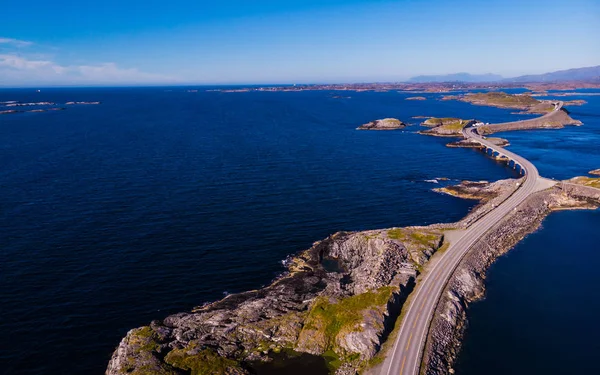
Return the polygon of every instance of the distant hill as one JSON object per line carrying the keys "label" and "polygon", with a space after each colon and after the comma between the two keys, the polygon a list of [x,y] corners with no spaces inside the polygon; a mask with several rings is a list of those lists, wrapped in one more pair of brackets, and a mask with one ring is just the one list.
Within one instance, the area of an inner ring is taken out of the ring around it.
{"label": "distant hill", "polygon": [[504,82],[546,82],[569,81],[581,81],[600,80],[600,66],[595,66],[593,67],[588,67],[565,70],[536,75],[528,75],[512,78],[505,79]]}
{"label": "distant hill", "polygon": [[423,75],[410,78],[408,82],[418,83],[441,82],[490,82],[499,81],[503,79],[501,75],[489,74],[475,75],[467,73],[453,73],[455,74],[439,75]]}

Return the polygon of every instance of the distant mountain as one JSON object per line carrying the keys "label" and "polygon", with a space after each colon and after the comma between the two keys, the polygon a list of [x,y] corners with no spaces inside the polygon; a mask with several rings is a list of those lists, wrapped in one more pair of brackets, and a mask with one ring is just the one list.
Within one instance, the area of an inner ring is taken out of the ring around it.
{"label": "distant mountain", "polygon": [[490,82],[499,81],[503,79],[501,75],[491,74],[474,75],[467,73],[454,73],[456,74],[438,75],[423,75],[410,78],[408,82],[418,83],[441,82]]}
{"label": "distant mountain", "polygon": [[565,70],[536,75],[528,75],[512,78],[505,79],[504,82],[546,82],[569,81],[581,81],[600,80],[600,66],[595,66],[593,67],[588,67]]}

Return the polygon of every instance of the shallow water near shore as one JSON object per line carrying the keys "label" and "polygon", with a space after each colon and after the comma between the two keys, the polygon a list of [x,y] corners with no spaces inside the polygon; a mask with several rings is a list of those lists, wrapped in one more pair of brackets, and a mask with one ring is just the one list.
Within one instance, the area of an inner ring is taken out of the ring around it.
{"label": "shallow water near shore", "polygon": [[[513,171],[473,150],[444,148],[453,139],[417,135],[418,125],[394,132],[355,131],[355,127],[378,118],[396,117],[407,123],[419,123],[413,116],[452,116],[496,122],[524,118],[507,110],[439,100],[440,94],[425,94],[427,101],[405,101],[412,93],[346,93],[350,98],[335,98],[340,92],[248,93],[189,92],[181,88],[140,88],[132,89],[84,89],[0,90],[0,101],[18,100],[28,102],[102,101],[100,105],[70,107],[64,111],[0,115],[0,231],[0,272],[3,336],[10,338],[0,354],[1,367],[9,374],[79,374],[102,373],[115,347],[128,330],[232,293],[263,287],[284,270],[281,260],[338,230],[360,230],[455,221],[463,217],[474,203],[431,192],[438,184],[425,181],[443,177],[457,180],[493,180],[515,176]],[[585,127],[539,132],[507,133],[512,149],[533,160],[545,177],[566,178],[600,167],[598,150],[600,97],[585,97],[591,104],[580,108]],[[543,143],[555,142],[552,155],[565,163],[547,163]]]}

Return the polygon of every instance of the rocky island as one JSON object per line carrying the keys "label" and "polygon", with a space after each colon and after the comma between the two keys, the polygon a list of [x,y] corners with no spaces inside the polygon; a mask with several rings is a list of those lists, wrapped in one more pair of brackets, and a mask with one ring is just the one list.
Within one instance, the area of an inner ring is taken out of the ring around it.
{"label": "rocky island", "polygon": [[420,124],[422,126],[431,128],[430,129],[418,132],[421,134],[436,136],[447,137],[462,137],[462,129],[475,123],[475,120],[465,120],[457,118],[430,118]]}
{"label": "rocky island", "polygon": [[427,100],[427,98],[422,96],[418,96],[414,97],[409,97],[404,100],[413,100],[422,101]]}
{"label": "rocky island", "polygon": [[441,100],[458,100],[476,105],[497,107],[501,108],[518,109],[523,111],[523,113],[540,114],[544,114],[553,110],[554,108],[553,102],[548,100],[542,101],[536,99],[528,93],[522,94],[509,94],[502,92],[488,92],[486,93],[469,93],[461,95],[454,95],[444,96]]}
{"label": "rocky island", "polygon": [[[36,113],[54,111],[61,111],[66,109],[66,107],[61,107],[60,104],[52,102],[30,102],[8,101],[0,102],[0,115],[10,114],[25,113]],[[79,101],[77,102],[68,102],[64,104],[69,106],[74,105],[97,105],[102,103],[100,102],[87,102]],[[25,109],[20,109],[27,107],[41,107],[43,108]],[[2,109],[3,108],[10,108],[12,109]],[[13,109],[18,107],[19,109]]]}
{"label": "rocky island", "polygon": [[406,127],[407,125],[401,121],[397,119],[393,118],[384,118],[386,119],[375,120],[363,125],[359,126],[356,130],[393,130],[402,129]]}

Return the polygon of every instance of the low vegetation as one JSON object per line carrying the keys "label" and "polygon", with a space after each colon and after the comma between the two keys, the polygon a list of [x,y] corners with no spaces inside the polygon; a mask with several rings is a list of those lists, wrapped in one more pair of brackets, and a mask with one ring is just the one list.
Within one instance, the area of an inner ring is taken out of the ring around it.
{"label": "low vegetation", "polygon": [[339,299],[335,299],[324,296],[317,298],[313,304],[305,323],[304,330],[309,331],[315,342],[315,346],[319,347],[324,350],[326,359],[330,362],[334,359],[342,358],[346,361],[358,359],[355,353],[348,353],[338,345],[341,335],[362,330],[361,325],[369,311],[373,309],[385,309],[393,293],[397,291],[397,287],[387,286],[373,291]]}
{"label": "low vegetation", "polygon": [[470,124],[474,123],[474,120],[465,120],[457,118],[429,118],[420,125],[429,127],[433,128],[420,133],[425,134],[441,136],[458,136],[462,134],[462,129]]}
{"label": "low vegetation", "polygon": [[200,349],[195,343],[190,343],[187,347],[180,349],[173,349],[165,358],[165,362],[174,367],[188,372],[191,375],[224,375],[235,374],[237,370],[241,370],[239,363],[221,356],[210,349]]}
{"label": "low vegetation", "polygon": [[412,228],[395,228],[387,230],[387,237],[402,242],[406,247],[411,257],[413,264],[418,271],[421,272],[422,268],[429,259],[440,247],[443,241],[443,234],[437,230],[428,230],[421,228]]}
{"label": "low vegetation", "polygon": [[475,104],[481,104],[512,108],[521,108],[528,107],[540,104],[540,101],[528,95],[523,94],[519,95],[513,95],[502,92],[489,92],[485,93],[473,93],[467,94],[462,97],[462,100],[474,103]]}
{"label": "low vegetation", "polygon": [[582,176],[580,177],[576,177],[568,181],[570,182],[582,185],[600,189],[600,178]]}

